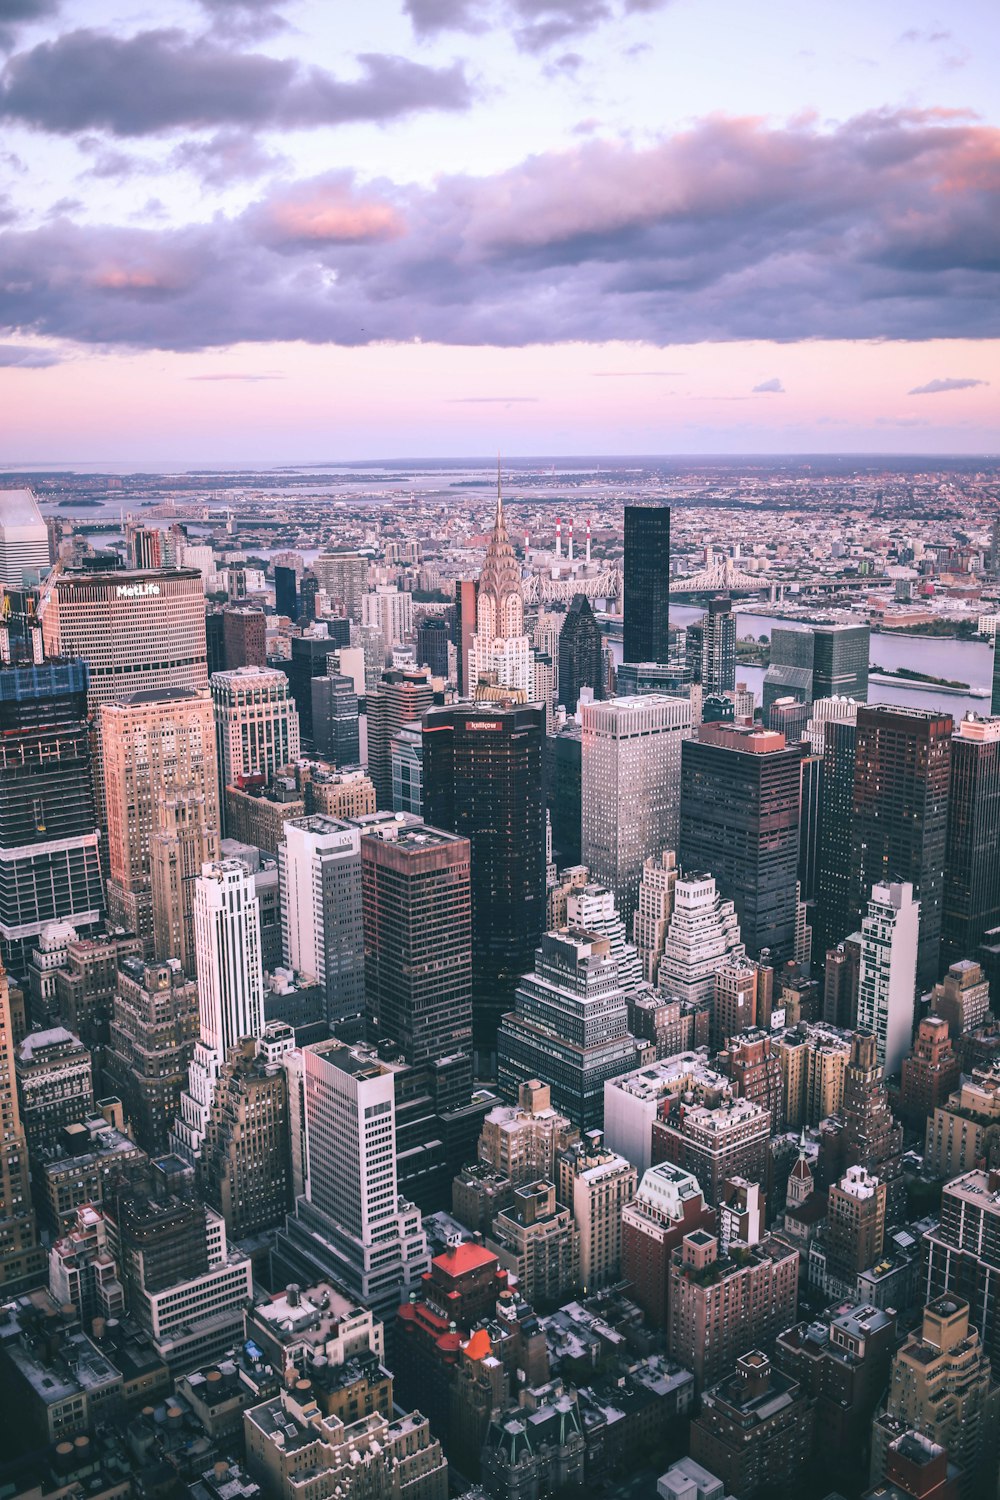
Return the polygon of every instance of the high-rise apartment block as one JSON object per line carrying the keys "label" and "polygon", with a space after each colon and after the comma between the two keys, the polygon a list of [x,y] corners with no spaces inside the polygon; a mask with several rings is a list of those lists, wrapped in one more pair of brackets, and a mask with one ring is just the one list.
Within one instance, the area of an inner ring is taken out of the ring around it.
{"label": "high-rise apartment block", "polygon": [[952,741],[944,889],[942,899],[942,962],[951,963],[974,956],[986,933],[1000,924],[1000,863],[996,856],[1000,831],[1000,718],[984,719],[968,716],[956,725]]}
{"label": "high-rise apartment block", "polygon": [[731,599],[727,595],[709,599],[707,612],[704,618],[701,670],[701,683],[705,694],[725,694],[735,690],[736,656],[736,622]]}
{"label": "high-rise apartment block", "polygon": [[948,1294],[965,1300],[970,1308],[970,1320],[978,1330],[986,1353],[995,1368],[1000,1357],[1000,1306],[997,1299],[1000,1288],[1000,1173],[975,1168],[945,1184],[942,1196],[939,1225],[929,1230],[924,1239],[924,1261],[927,1295],[932,1299]]}
{"label": "high-rise apartment block", "polygon": [[531,1304],[560,1303],[579,1282],[579,1231],[570,1210],[558,1202],[555,1184],[544,1179],[524,1184],[514,1191],[511,1206],[500,1211],[494,1221],[492,1235],[486,1240],[486,1248],[497,1255],[501,1268],[515,1276],[522,1295]]}
{"label": "high-rise apartment block", "polygon": [[910,1049],[914,1026],[916,1002],[916,975],[921,911],[909,882],[875,885],[862,924],[861,961],[858,998],[858,1026],[875,1034],[878,1059],[887,1075],[896,1075]]}
{"label": "high-rise apartment block", "polygon": [[901,1430],[914,1429],[943,1448],[962,1471],[963,1493],[976,1493],[983,1483],[995,1479],[998,1423],[1000,1419],[1000,1391],[976,1328],[970,1322],[970,1305],[962,1298],[949,1293],[933,1299],[924,1309],[921,1330],[912,1332],[893,1359],[885,1410],[875,1419],[872,1431],[871,1476],[874,1483],[885,1473],[888,1446]]}
{"label": "high-rise apartment block", "polygon": [[899,1112],[910,1123],[921,1130],[939,1105],[943,1104],[960,1081],[961,1065],[952,1045],[947,1021],[937,1015],[921,1017],[911,1052],[902,1061]]}
{"label": "high-rise apartment block", "polygon": [[358,766],[360,757],[359,702],[354,682],[351,677],[336,672],[310,678],[312,741],[315,753],[335,766]]}
{"label": "high-rise apartment block", "polygon": [[558,1156],[577,1139],[579,1132],[567,1116],[552,1106],[551,1086],[536,1078],[519,1085],[516,1105],[497,1105],[484,1118],[478,1148],[478,1160],[516,1186],[540,1178],[556,1181]]}
{"label": "high-rise apartment block", "polygon": [[670,651],[669,617],[670,561],[670,508],[663,506],[626,506],[624,512],[623,607],[624,617],[624,660],[628,663],[668,663]]}
{"label": "high-rise apartment block", "polygon": [[951,764],[952,717],[928,710],[863,706],[858,711],[852,834],[852,870],[855,912],[864,912],[873,886],[895,882],[912,885],[912,895],[920,904],[917,983],[927,989],[938,979]]}
{"label": "high-rise apartment block", "polygon": [[356,623],[361,623],[362,599],[367,587],[369,559],[362,554],[346,551],[322,552],[314,561],[312,567],[321,588],[328,597],[332,615],[348,618]]}
{"label": "high-rise apartment block", "polygon": [[31,1033],[20,1042],[15,1051],[15,1070],[21,1123],[31,1155],[59,1146],[64,1128],[91,1117],[94,1111],[93,1065],[91,1052],[63,1026]]}
{"label": "high-rise apartment block", "polygon": [[245,667],[266,667],[266,619],[264,611],[244,604],[226,607],[223,611],[223,650],[227,670],[235,670]]}
{"label": "high-rise apartment block", "polygon": [[481,1069],[489,1068],[500,1018],[510,1009],[518,979],[531,968],[545,919],[545,819],[543,789],[543,711],[536,705],[482,704],[432,709],[424,717],[424,817],[429,824],[467,838],[470,842],[473,951],[473,1028]]}
{"label": "high-rise apartment block", "polygon": [[214,706],[221,791],[244,778],[259,775],[266,781],[279,769],[297,760],[299,756],[299,730],[298,717],[286,674],[275,669],[250,667],[213,674],[211,682],[212,699]]}
{"label": "high-rise apartment block", "polygon": [[801,1023],[781,1034],[778,1040],[777,1052],[782,1078],[782,1109],[787,1129],[799,1131],[804,1127],[817,1128],[822,1120],[839,1113],[843,1105],[845,1073],[851,1054],[851,1039],[848,1033],[818,1023]]}
{"label": "high-rise apartment block", "polygon": [[816,837],[815,897],[812,915],[815,951],[821,954],[843,941],[857,923],[851,869],[852,829],[856,752],[858,703],[850,699],[824,699],[813,704],[810,725],[812,751],[822,756],[822,771],[819,781],[820,808]]}
{"label": "high-rise apartment block", "polygon": [[828,1196],[828,1210],[825,1234],[826,1252],[827,1280],[849,1290],[855,1286],[858,1273],[876,1264],[882,1252],[886,1219],[886,1185],[861,1166],[851,1166],[840,1181],[831,1185]]}
{"label": "high-rise apartment block", "polygon": [[979,963],[967,958],[956,961],[950,966],[941,983],[934,987],[931,997],[931,1010],[946,1021],[953,1041],[957,1041],[963,1034],[974,1031],[986,1022],[990,1007],[990,985]]}
{"label": "high-rise apartment block", "polygon": [[346,1037],[358,1038],[363,1028],[365,975],[362,886],[361,836],[358,827],[323,814],[286,821],[278,853],[283,959],[293,972],[314,978],[325,990],[327,1024]]}
{"label": "high-rise apartment block", "polygon": [[[101,705],[100,724],[108,837],[109,917],[144,940],[148,957],[153,957],[153,855],[161,831],[173,836],[179,852],[185,842],[180,834],[190,832],[197,852],[209,859],[216,855],[220,813],[213,709],[207,690],[166,688],[137,693],[121,702]],[[180,857],[175,867],[162,858],[154,862],[159,878],[159,936],[161,943],[179,945],[161,952],[161,958],[179,957],[190,966],[193,884],[201,865],[190,871]]]}
{"label": "high-rise apartment block", "polygon": [[681,804],[679,857],[682,869],[711,871],[725,900],[733,899],[748,953],[757,957],[765,948],[779,955],[791,956],[795,945],[799,843],[800,747],[787,745],[782,735],[756,729],[703,725],[695,738],[686,741],[682,750]]}
{"label": "high-rise apartment block", "polygon": [[776,1337],[794,1321],[797,1302],[799,1253],[769,1237],[734,1258],[721,1256],[718,1238],[701,1228],[686,1235],[672,1256],[669,1277],[668,1349],[671,1355],[694,1373],[699,1389],[704,1389],[725,1374],[748,1348],[772,1349]]}
{"label": "high-rise apartment block", "polygon": [[751,1348],[740,1353],[733,1372],[703,1393],[700,1412],[691,1422],[690,1446],[693,1459],[719,1478],[726,1493],[746,1497],[767,1491],[772,1485],[790,1491],[811,1458],[814,1416],[808,1393],[800,1384],[774,1367],[764,1351]]}
{"label": "high-rise apartment block", "polygon": [[594,877],[611,890],[623,920],[629,925],[636,909],[645,859],[677,846],[680,813],[681,749],[693,732],[690,700],[650,694],[582,705],[582,860]]}
{"label": "high-rise apartment block", "polygon": [[987,1132],[1000,1129],[1000,1071],[990,1068],[975,1068],[969,1075],[961,1075],[956,1089],[942,1102],[936,1105],[926,1123],[925,1169],[934,1176],[949,1179],[971,1170],[984,1159]]}
{"label": "high-rise apartment block", "polygon": [[699,1229],[713,1235],[716,1225],[716,1211],[706,1204],[700,1184],[693,1174],[669,1162],[660,1162],[646,1170],[642,1175],[636,1195],[622,1210],[622,1276],[631,1284],[631,1294],[655,1328],[666,1328],[669,1316],[669,1271],[673,1252],[679,1248],[685,1236]]}
{"label": "high-rise apartment block", "polygon": [[561,1202],[570,1208],[579,1233],[579,1280],[583,1293],[590,1293],[620,1281],[621,1274],[622,1213],[636,1195],[637,1171],[626,1159],[606,1148],[600,1131],[594,1130],[559,1155],[558,1194]]}
{"label": "high-rise apartment block", "polygon": [[9,971],[23,975],[44,928],[53,922],[70,921],[79,932],[93,930],[104,914],[98,826],[87,719],[88,669],[80,660],[48,660],[32,665],[0,666],[0,959]]}

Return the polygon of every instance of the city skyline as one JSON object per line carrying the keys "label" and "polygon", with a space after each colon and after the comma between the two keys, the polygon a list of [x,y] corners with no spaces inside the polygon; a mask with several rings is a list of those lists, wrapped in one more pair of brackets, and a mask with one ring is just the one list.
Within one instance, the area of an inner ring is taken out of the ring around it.
{"label": "city skyline", "polygon": [[0,390],[7,417],[0,464],[251,462],[507,453],[995,452],[999,336],[992,242],[996,212],[997,105],[990,85],[991,17],[969,0],[940,15],[931,4],[841,7],[836,18],[773,5],[764,29],[731,3],[540,0],[384,0],[331,22],[318,3],[175,3],[153,9],[69,0],[61,7],[19,4],[0,33],[0,102],[6,149],[0,164]]}

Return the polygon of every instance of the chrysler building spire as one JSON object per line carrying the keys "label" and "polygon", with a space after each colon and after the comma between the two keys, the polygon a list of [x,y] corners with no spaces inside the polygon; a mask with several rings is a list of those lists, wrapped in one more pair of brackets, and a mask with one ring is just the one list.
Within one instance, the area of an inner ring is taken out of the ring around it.
{"label": "chrysler building spire", "polygon": [[477,635],[485,640],[508,639],[522,636],[524,632],[524,607],[520,568],[507,531],[503,505],[500,465],[498,458],[496,511],[493,530],[479,584],[477,608]]}

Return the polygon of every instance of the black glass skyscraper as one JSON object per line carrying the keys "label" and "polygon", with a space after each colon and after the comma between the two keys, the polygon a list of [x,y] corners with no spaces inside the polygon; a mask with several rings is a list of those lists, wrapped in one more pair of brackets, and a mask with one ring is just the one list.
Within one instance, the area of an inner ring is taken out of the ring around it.
{"label": "black glass skyscraper", "polygon": [[875,882],[910,881],[920,905],[917,980],[921,988],[929,988],[938,979],[950,779],[953,720],[949,714],[890,706],[862,706],[858,711],[852,834],[852,893],[855,921],[864,913]]}
{"label": "black glass skyscraper", "polygon": [[445,678],[448,674],[448,655],[449,633],[448,623],[445,619],[436,617],[426,620],[417,627],[416,636],[417,666],[428,666],[433,676]]}
{"label": "black glass skyscraper", "polygon": [[857,728],[855,723],[832,720],[825,724],[821,799],[816,872],[816,902],[812,916],[814,957],[821,963],[827,951],[848,936],[857,924],[858,914],[852,903],[851,848]]}
{"label": "black glass skyscraper", "polygon": [[274,568],[275,591],[275,608],[278,615],[286,616],[294,622],[297,618],[298,611],[297,588],[297,579],[295,569],[278,565]]}
{"label": "black glass skyscraper", "polygon": [[582,594],[576,594],[573,599],[561,629],[559,639],[559,668],[558,701],[570,713],[575,713],[582,687],[591,687],[597,700],[602,698],[603,654],[601,632],[588,599]]}
{"label": "black glass skyscraper", "polygon": [[701,726],[698,737],[682,742],[679,857],[682,868],[690,873],[707,872],[715,876],[721,896],[734,901],[744,941],[753,958],[766,948],[782,958],[792,956],[796,929],[802,751],[800,745],[786,745],[783,736],[762,730],[717,724]]}
{"label": "black glass skyscraper", "polygon": [[624,660],[631,663],[650,662],[666,664],[669,659],[670,508],[666,506],[626,506],[624,512],[623,610],[624,614]]}
{"label": "black glass skyscraper", "polygon": [[86,703],[88,668],[78,659],[8,667],[0,671],[0,960],[16,975],[20,975],[43,926],[54,921],[69,921],[85,932],[103,918],[104,906]]}
{"label": "black glass skyscraper", "polygon": [[521,975],[531,970],[545,920],[545,821],[543,787],[544,710],[539,705],[481,704],[433,708],[424,715],[424,808],[427,822],[469,838],[471,850],[473,961],[473,1033],[481,1072],[493,1067],[499,1018],[513,1006],[514,990]]}
{"label": "black glass skyscraper", "polygon": [[965,958],[975,958],[986,933],[1000,924],[1000,723],[973,718],[961,721],[953,736],[943,906],[941,968]]}

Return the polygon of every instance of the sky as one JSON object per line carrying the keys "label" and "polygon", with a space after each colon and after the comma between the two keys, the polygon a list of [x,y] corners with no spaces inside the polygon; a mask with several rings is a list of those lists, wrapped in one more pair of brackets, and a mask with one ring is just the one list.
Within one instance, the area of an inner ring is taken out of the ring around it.
{"label": "sky", "polygon": [[1000,13],[984,0],[838,0],[470,0],[122,0],[0,0],[0,464],[268,464],[408,456],[832,452],[997,454],[1000,383],[1000,104],[994,84]]}

